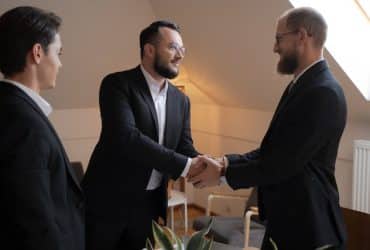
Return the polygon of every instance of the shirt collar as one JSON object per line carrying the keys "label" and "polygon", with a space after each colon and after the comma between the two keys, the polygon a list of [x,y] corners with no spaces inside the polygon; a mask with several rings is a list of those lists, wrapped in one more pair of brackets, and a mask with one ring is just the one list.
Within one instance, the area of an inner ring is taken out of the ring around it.
{"label": "shirt collar", "polygon": [[293,79],[293,83],[294,85],[305,72],[316,64],[324,60],[324,58],[321,58],[315,61],[307,67]]}
{"label": "shirt collar", "polygon": [[146,71],[142,65],[140,65],[140,68],[145,78],[151,93],[156,95],[160,95],[161,94],[165,95],[167,94],[168,86],[167,80],[165,80],[164,87],[161,91],[160,87],[161,83],[157,81],[151,76],[149,72]]}
{"label": "shirt collar", "polygon": [[50,104],[36,92],[30,88],[26,86],[25,85],[15,81],[7,79],[2,79],[1,81],[9,83],[17,87],[23,91],[25,93],[35,102],[45,115],[46,116],[50,116],[48,115],[52,112],[52,108]]}

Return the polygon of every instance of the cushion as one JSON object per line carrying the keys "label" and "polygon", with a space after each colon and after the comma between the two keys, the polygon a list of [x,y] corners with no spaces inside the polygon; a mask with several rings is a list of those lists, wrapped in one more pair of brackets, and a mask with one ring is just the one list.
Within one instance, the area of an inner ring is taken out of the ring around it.
{"label": "cushion", "polygon": [[[214,218],[212,226],[210,231],[210,235],[215,241],[235,246],[242,247],[244,246],[244,221],[242,217],[231,217],[217,216],[212,218]],[[250,238],[249,243],[250,247],[251,246],[260,248],[262,243],[263,238],[265,231],[264,226],[251,220]],[[193,224],[193,228],[198,231],[202,229],[207,226],[210,220],[211,216],[201,216],[194,220]]]}

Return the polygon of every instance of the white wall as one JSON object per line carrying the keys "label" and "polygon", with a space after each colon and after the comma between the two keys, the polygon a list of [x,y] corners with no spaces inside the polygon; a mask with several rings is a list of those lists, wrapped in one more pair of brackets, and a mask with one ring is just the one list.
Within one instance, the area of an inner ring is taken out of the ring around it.
{"label": "white wall", "polygon": [[95,107],[90,109],[76,109],[54,110],[51,114],[49,118],[54,126],[64,146],[69,157],[70,161],[81,161],[85,170],[86,170],[91,154],[97,142],[101,127],[99,110]]}
{"label": "white wall", "polygon": [[22,5],[30,5],[42,8],[54,12],[62,18],[63,22],[60,30],[63,47],[63,53],[61,60],[63,65],[59,74],[56,89],[42,92],[43,96],[52,103],[56,109],[68,109],[98,107],[98,88],[103,77],[108,73],[118,71],[138,65],[140,60],[139,41],[139,32],[156,19],[151,6],[147,0],[109,0],[105,1],[93,0],[30,0],[26,1],[18,0],[0,0],[0,14],[11,8]]}
{"label": "white wall", "polygon": [[[214,105],[193,104],[192,114],[193,116],[193,136],[197,147],[204,153],[215,155],[219,155],[223,153],[233,153],[231,152],[243,153],[258,147],[272,116],[272,113],[245,109],[227,108]],[[346,128],[341,142],[336,165],[336,177],[340,194],[342,207],[351,207],[352,177],[353,154],[352,149],[353,140],[361,138],[370,140],[370,125],[355,123],[349,121]],[[206,205],[208,191],[194,191],[194,202],[202,206]],[[224,208],[218,211],[226,212],[229,208]]]}

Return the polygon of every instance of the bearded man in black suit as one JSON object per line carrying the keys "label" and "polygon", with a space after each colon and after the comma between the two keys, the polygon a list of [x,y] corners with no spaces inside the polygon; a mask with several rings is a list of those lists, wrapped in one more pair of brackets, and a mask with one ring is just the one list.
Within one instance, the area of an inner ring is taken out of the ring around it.
{"label": "bearded man in black suit", "polygon": [[205,171],[189,179],[197,188],[218,184],[221,176],[228,185],[235,189],[257,186],[260,217],[266,220],[266,231],[262,249],[267,250],[273,249],[271,241],[275,242],[279,249],[288,250],[345,249],[346,235],[344,222],[339,203],[339,195],[334,173],[338,147],[346,122],[346,101],[341,87],[332,74],[323,56],[324,43],[326,39],[327,25],[322,15],[312,8],[303,7],[289,10],[278,19],[274,50],[280,57],[277,69],[281,74],[292,74],[294,78],[284,92],[267,131],[258,149],[244,154],[229,154],[217,161],[204,157],[200,157],[208,166]]}
{"label": "bearded man in black suit", "polygon": [[190,122],[190,99],[168,81],[179,74],[179,66],[185,54],[185,50],[178,26],[172,22],[164,21],[156,21],[146,28],[140,33],[141,64],[133,69],[110,74],[104,78],[100,90],[100,107],[102,123],[102,129],[101,134],[90,161],[83,183],[87,199],[87,250],[143,249],[147,238],[152,238],[151,228],[152,220],[158,221],[162,217],[165,221],[167,206],[167,182],[169,178],[175,179],[203,169],[197,163],[198,152],[194,149],[191,135]]}

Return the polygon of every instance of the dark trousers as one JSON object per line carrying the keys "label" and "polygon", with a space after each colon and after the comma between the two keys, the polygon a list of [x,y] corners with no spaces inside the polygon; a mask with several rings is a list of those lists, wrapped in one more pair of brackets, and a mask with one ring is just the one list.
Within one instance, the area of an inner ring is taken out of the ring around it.
{"label": "dark trousers", "polygon": [[[158,219],[160,212],[160,205],[162,202],[158,199],[162,198],[158,189],[151,191],[146,191],[145,196],[143,199],[143,203],[129,209],[130,213],[125,219],[121,221],[116,219],[114,215],[110,215],[106,218],[98,219],[88,215],[86,217],[86,250],[140,250],[144,248],[148,238],[153,242],[152,227],[152,220],[158,221]],[[132,205],[128,199],[127,206]],[[121,208],[126,210],[128,208]]]}

